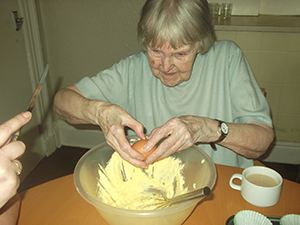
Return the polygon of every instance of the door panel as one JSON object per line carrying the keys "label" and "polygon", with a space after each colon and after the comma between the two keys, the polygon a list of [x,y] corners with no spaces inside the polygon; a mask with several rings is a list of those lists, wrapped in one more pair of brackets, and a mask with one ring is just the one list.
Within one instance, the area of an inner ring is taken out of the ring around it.
{"label": "door panel", "polygon": [[[24,37],[22,29],[18,31],[15,30],[12,11],[19,11],[17,0],[1,0],[0,3],[0,97],[0,104],[1,108],[0,113],[0,124],[17,114],[25,110],[33,92],[34,85],[31,81],[27,62],[26,51],[24,41]],[[41,143],[42,137],[40,133],[35,110],[34,108],[33,113],[33,119],[23,128],[19,139],[23,141],[26,145],[26,152],[20,160],[23,165],[23,171],[20,177],[22,181],[27,175],[44,156],[45,154]],[[26,18],[24,18],[24,23],[26,23]]]}

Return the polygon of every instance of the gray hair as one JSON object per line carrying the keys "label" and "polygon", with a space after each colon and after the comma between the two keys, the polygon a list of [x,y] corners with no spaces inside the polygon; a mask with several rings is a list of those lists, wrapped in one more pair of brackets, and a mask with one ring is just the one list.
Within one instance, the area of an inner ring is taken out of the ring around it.
{"label": "gray hair", "polygon": [[198,44],[198,49],[200,53],[205,54],[211,47],[215,40],[215,36],[210,16],[208,4],[206,0],[147,0],[141,11],[141,16],[138,25],[138,37],[145,49],[147,46],[156,47],[161,47],[167,40],[175,50],[185,45],[190,45]]}

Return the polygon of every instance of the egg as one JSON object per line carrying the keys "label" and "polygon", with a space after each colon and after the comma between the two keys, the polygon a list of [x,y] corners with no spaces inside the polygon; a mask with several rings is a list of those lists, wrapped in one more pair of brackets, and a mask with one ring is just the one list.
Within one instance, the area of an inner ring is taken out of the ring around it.
{"label": "egg", "polygon": [[146,144],[148,140],[139,140],[135,142],[132,146],[134,149],[141,153],[144,157],[144,162],[148,157],[157,147],[158,146],[154,146],[149,152],[144,152],[143,149],[144,145]]}

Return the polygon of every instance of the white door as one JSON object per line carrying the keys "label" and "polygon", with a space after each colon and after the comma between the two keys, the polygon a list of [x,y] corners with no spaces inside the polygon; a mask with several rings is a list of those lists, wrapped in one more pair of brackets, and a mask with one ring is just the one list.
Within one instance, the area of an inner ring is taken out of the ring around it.
{"label": "white door", "polygon": [[[17,0],[0,0],[0,124],[17,114],[25,110],[33,92],[33,85],[30,78],[23,33],[22,28],[18,31],[16,31],[13,20],[12,11],[19,11]],[[45,150],[42,144],[43,139],[39,130],[39,125],[37,121],[36,107],[33,111],[33,119],[23,128],[19,139],[23,141],[26,145],[26,152],[20,160],[23,165],[23,170],[20,178],[23,180],[28,174],[45,155]],[[25,17],[24,23],[26,23],[26,19]]]}

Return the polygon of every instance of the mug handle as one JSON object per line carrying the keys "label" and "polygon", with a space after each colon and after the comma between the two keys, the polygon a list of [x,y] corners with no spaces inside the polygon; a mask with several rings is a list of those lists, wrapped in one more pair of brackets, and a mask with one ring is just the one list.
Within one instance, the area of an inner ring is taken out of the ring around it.
{"label": "mug handle", "polygon": [[233,183],[234,178],[235,179],[238,179],[242,181],[242,175],[240,174],[233,174],[230,179],[229,184],[231,187],[232,188],[236,190],[241,190],[241,185],[237,185]]}

